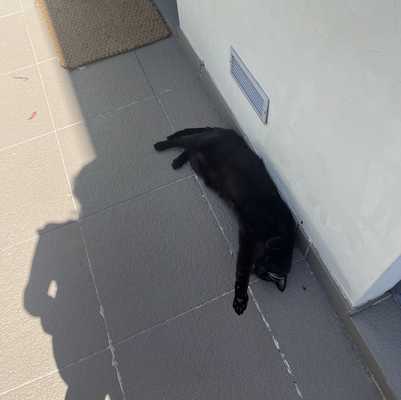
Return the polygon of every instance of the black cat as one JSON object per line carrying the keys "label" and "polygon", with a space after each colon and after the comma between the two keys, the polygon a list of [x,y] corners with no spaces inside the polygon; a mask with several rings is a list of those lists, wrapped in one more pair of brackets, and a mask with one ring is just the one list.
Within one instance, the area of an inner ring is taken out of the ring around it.
{"label": "black cat", "polygon": [[287,275],[290,270],[295,237],[296,224],[289,209],[280,196],[261,159],[251,150],[243,138],[233,130],[207,127],[182,130],[171,135],[164,141],[158,142],[154,146],[157,151],[178,147],[185,150],[172,163],[173,169],[178,169],[189,161],[193,169],[204,181],[206,185],[218,193],[233,209],[239,220],[239,250],[236,271],[234,309],[239,316],[245,311],[248,301],[247,291],[252,267],[255,266],[254,273],[262,279],[273,281],[281,291],[285,291]]}

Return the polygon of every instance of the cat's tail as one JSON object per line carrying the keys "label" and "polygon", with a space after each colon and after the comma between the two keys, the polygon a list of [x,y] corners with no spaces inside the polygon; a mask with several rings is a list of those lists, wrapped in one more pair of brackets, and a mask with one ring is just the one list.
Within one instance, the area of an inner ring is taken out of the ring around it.
{"label": "cat's tail", "polygon": [[175,132],[175,133],[168,136],[167,137],[168,140],[179,138],[179,137],[191,135],[203,133],[203,132],[213,130],[214,128],[209,127],[205,127],[203,128],[189,128]]}
{"label": "cat's tail", "polygon": [[207,145],[212,144],[215,140],[220,138],[222,134],[233,134],[233,131],[227,129],[219,128],[214,128],[206,127],[204,128],[191,128],[182,130],[175,133],[167,137],[167,139],[156,143],[154,146],[155,150],[159,151],[163,151],[172,148],[183,148],[187,150],[194,150],[198,149],[203,146]]}

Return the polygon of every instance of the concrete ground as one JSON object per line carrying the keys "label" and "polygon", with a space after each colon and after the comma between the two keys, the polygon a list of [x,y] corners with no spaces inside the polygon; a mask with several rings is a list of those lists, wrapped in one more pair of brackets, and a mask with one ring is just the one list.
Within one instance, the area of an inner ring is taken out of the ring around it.
{"label": "concrete ground", "polygon": [[[60,68],[32,0],[0,0],[0,176],[1,182],[0,229],[0,399],[88,400],[147,399],[308,399],[369,400],[381,398],[300,251],[296,250],[287,292],[281,293],[271,284],[253,280],[247,313],[239,318],[231,309],[237,241],[235,220],[216,196],[205,189],[188,167],[176,172],[169,167],[174,153],[156,153],[151,144],[177,129],[194,126],[229,125],[219,114],[181,50],[175,35],[159,43],[70,72]],[[179,23],[174,1],[159,0],[161,10],[173,28]]]}

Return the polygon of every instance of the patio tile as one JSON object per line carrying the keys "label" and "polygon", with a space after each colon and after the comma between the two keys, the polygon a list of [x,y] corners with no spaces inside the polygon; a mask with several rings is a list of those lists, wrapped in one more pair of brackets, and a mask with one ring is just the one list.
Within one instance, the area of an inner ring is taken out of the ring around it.
{"label": "patio tile", "polygon": [[47,105],[45,99],[36,67],[31,67],[18,72],[0,77],[0,105],[1,113],[0,128],[1,132],[0,141],[0,149],[32,138],[51,131],[52,127]]}
{"label": "patio tile", "polygon": [[294,387],[268,332],[251,301],[243,317],[237,317],[231,307],[232,295],[225,297],[125,342],[117,347],[120,369],[129,398],[177,400],[192,399],[224,399],[237,400],[250,399],[254,400],[273,399],[299,400]]}
{"label": "patio tile", "polygon": [[176,0],[154,0],[154,2],[157,6],[170,27],[170,28],[174,30],[179,24],[179,20],[177,8],[177,4]]}
{"label": "patio tile", "polygon": [[390,297],[356,314],[352,317],[353,323],[360,337],[360,339],[369,350],[377,364],[377,368],[384,376],[389,389],[395,394],[395,398],[401,394],[400,364],[401,352],[401,318],[400,303],[396,302],[394,298]]}
{"label": "patio tile", "polygon": [[265,282],[259,282],[253,286],[253,291],[275,334],[279,338],[281,349],[286,355],[292,367],[305,398],[312,399],[378,399],[378,393],[376,388],[356,356],[355,351],[319,284],[311,273],[307,263],[295,263],[289,277],[287,289],[284,293],[279,292],[273,285]]}
{"label": "patio tile", "polygon": [[89,271],[85,252],[77,223],[65,225],[60,224],[47,227],[53,231],[40,235],[35,239],[0,252],[0,303],[2,307],[0,322],[1,350],[0,355],[0,393],[8,390],[69,364],[106,347],[107,343],[102,319],[99,313],[99,307]]}
{"label": "patio tile", "polygon": [[0,17],[3,16],[21,11],[19,0],[0,0]]}
{"label": "patio tile", "polygon": [[153,88],[157,93],[161,93],[167,90],[174,90],[184,88],[199,80],[198,73],[193,67],[180,47],[176,38],[172,37],[167,39],[160,41],[149,46],[144,47],[136,51],[140,61],[143,66]]}
{"label": "patio tile", "polygon": [[122,339],[185,311],[232,288],[234,279],[234,265],[205,203],[202,199],[199,188],[192,177],[184,181],[154,192],[144,197],[107,210],[83,220],[84,231],[102,300],[108,320],[113,340]]}
{"label": "patio tile", "polygon": [[54,223],[66,221],[74,215],[74,208],[69,188],[67,183],[55,137],[52,134],[0,152],[0,173],[2,184],[2,199],[0,203],[0,249],[10,246],[18,242],[32,238],[38,230],[50,222]]}
{"label": "patio tile", "polygon": [[83,114],[80,102],[73,83],[72,77],[70,72],[60,66],[59,62],[56,60],[51,60],[39,65],[49,101],[51,111],[55,122],[56,128],[62,128],[70,124],[83,120]]}
{"label": "patio tile", "polygon": [[24,0],[24,13],[28,31],[33,43],[33,45],[37,59],[39,62],[43,61],[52,57],[56,57],[55,47],[50,34],[49,29],[45,22],[44,17],[41,12],[38,6],[38,3],[34,1],[30,5],[28,1]]}
{"label": "patio tile", "polygon": [[0,73],[6,73],[22,67],[34,64],[34,59],[31,47],[25,28],[24,16],[21,13],[16,15],[9,16],[0,19],[0,52],[1,56]]}
{"label": "patio tile", "polygon": [[238,246],[239,226],[238,221],[234,213],[216,193],[205,185],[201,178],[198,179],[206,195],[224,233],[224,234],[229,242],[228,246],[230,250],[234,251],[234,253],[238,253]]}
{"label": "patio tile", "polygon": [[158,153],[153,149],[153,144],[168,135],[170,131],[167,121],[156,100],[151,99],[120,111],[107,118],[99,117],[89,120],[87,124],[82,124],[63,130],[59,134],[66,165],[70,179],[73,185],[77,202],[80,206],[82,215],[87,215],[113,204],[140,194],[188,175],[191,173],[189,167],[184,168],[179,171],[174,171],[170,165],[174,152]]}
{"label": "patio tile", "polygon": [[213,103],[199,83],[194,83],[183,89],[176,90],[166,93],[161,96],[161,100],[172,123],[175,130],[178,130],[193,127],[214,126],[227,127],[228,123],[221,117]]}
{"label": "patio tile", "polygon": [[21,4],[23,9],[25,12],[30,10],[32,8],[36,6],[36,0],[18,0]]}
{"label": "patio tile", "polygon": [[114,369],[112,366],[111,354],[108,350],[97,355],[61,370],[52,374],[8,393],[1,397],[2,400],[65,400],[87,400],[91,399],[98,400],[122,400],[122,395]]}
{"label": "patio tile", "polygon": [[56,59],[40,64],[51,107],[57,128],[62,128],[67,125],[98,114],[106,113],[115,109],[151,96],[152,92],[133,52],[131,52],[94,63],[71,72],[61,67]]}

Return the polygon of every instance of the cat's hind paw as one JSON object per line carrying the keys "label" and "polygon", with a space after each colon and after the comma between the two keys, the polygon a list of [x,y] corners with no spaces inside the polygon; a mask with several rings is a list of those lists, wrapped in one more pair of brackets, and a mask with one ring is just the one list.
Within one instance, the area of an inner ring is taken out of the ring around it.
{"label": "cat's hind paw", "polygon": [[157,151],[162,151],[166,149],[167,148],[166,143],[165,141],[161,141],[154,144],[154,149]]}
{"label": "cat's hind paw", "polygon": [[176,170],[182,167],[183,163],[179,160],[178,159],[174,159],[171,164],[173,169]]}

